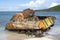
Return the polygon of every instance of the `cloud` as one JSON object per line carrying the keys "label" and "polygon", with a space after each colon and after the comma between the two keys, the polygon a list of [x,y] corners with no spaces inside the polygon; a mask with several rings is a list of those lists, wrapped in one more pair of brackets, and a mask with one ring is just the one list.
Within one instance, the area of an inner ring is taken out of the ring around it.
{"label": "cloud", "polygon": [[58,3],[54,2],[52,2],[50,6],[49,7],[49,8],[52,7],[59,5]]}
{"label": "cloud", "polygon": [[15,6],[10,6],[8,7],[0,7],[0,11],[20,11],[19,8],[21,7]]}
{"label": "cloud", "polygon": [[[19,4],[12,4],[14,5],[10,4],[9,5],[7,4],[2,4],[4,5],[0,4],[0,11],[19,11],[23,10],[27,8],[30,8],[35,10],[42,9],[46,9],[57,5],[59,4],[55,1],[57,0],[31,0],[28,2],[27,0],[27,2],[22,4],[18,3]],[[17,0],[17,2],[18,2],[18,1]]]}
{"label": "cloud", "polygon": [[55,2],[57,1],[55,0],[34,0],[36,1],[31,1],[27,3],[23,4],[20,5],[20,6],[25,8],[26,10],[26,8],[37,9],[44,9],[56,6],[57,5],[59,4]]}
{"label": "cloud", "polygon": [[30,1],[30,2],[25,4],[21,4],[21,6],[23,6],[27,8],[38,9],[39,9],[41,5],[42,5],[47,1],[45,0],[38,0],[34,1]]}
{"label": "cloud", "polygon": [[11,10],[14,11],[12,10],[19,11],[19,8],[21,7],[16,6],[12,6],[7,9],[11,11]]}

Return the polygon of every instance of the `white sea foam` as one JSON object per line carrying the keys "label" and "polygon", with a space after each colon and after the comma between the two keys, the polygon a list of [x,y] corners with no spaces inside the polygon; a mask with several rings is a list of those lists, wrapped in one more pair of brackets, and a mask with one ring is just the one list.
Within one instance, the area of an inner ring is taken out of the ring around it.
{"label": "white sea foam", "polygon": [[23,39],[26,40],[54,40],[54,39],[42,37],[43,38],[35,38]]}
{"label": "white sea foam", "polygon": [[55,35],[60,34],[60,27],[53,27],[48,33],[48,34]]}

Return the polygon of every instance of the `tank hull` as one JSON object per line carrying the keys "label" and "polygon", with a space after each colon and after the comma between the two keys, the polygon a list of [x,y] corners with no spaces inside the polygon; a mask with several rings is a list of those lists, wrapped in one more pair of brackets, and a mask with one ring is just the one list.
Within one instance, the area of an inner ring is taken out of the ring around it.
{"label": "tank hull", "polygon": [[54,26],[55,20],[54,22],[55,18],[54,16],[36,16],[34,15],[35,11],[30,9],[27,9],[23,11],[19,13],[18,13],[11,18],[10,22],[6,24],[6,29],[12,31],[24,32],[24,33],[37,35],[40,34],[40,35],[44,33],[45,32],[49,31],[52,26]]}
{"label": "tank hull", "polygon": [[[28,28],[20,27],[14,27],[14,25],[11,25],[14,23],[10,23],[6,24],[6,29],[11,30],[45,30],[42,28],[30,28],[26,27]],[[51,16],[36,16],[40,19],[38,20],[43,20],[49,17],[50,17],[53,23],[52,24],[47,26],[48,27],[44,29],[46,29],[49,28],[53,26],[55,22],[54,23],[55,17]]]}

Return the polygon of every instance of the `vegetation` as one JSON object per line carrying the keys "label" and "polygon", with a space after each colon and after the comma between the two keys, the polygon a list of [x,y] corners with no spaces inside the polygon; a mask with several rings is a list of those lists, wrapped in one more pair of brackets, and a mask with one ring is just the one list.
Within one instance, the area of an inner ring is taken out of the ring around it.
{"label": "vegetation", "polygon": [[60,11],[60,5],[58,5],[56,6],[48,9],[40,10],[35,10],[38,11]]}

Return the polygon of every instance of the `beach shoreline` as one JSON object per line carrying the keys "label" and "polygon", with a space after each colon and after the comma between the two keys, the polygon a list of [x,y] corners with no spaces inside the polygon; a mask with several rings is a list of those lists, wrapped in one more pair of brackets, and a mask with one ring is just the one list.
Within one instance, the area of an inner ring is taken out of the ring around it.
{"label": "beach shoreline", "polygon": [[0,33],[0,40],[45,40],[43,39],[48,40],[54,40],[58,39],[59,40],[60,38],[59,39],[60,36],[58,35],[46,35],[42,37],[36,37],[32,36],[34,37],[29,36],[29,37],[25,34],[21,34],[17,32],[9,31],[5,30],[2,30]]}

